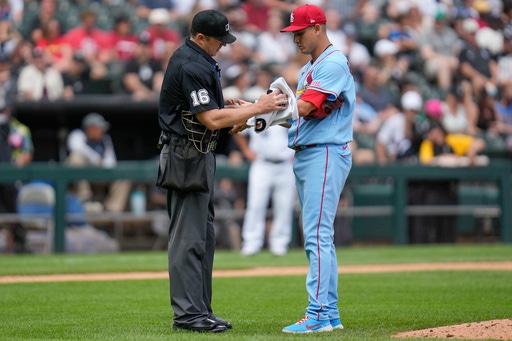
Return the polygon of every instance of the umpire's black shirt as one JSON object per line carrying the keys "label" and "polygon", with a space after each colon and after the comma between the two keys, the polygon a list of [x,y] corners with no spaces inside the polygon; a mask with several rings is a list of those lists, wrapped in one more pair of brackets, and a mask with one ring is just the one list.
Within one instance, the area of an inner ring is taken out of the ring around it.
{"label": "umpire's black shirt", "polygon": [[216,61],[200,47],[188,38],[187,38],[184,44],[177,49],[169,61],[164,77],[159,102],[159,124],[162,130],[175,133],[185,137],[186,133],[181,121],[180,117],[183,110],[196,114],[208,110],[221,108],[224,106],[224,102],[220,80],[218,65]]}

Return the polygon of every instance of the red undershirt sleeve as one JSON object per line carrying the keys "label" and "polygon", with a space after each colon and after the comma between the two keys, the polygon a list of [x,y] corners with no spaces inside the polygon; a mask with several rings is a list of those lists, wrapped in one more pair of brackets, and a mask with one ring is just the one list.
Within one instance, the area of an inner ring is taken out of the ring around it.
{"label": "red undershirt sleeve", "polygon": [[306,120],[315,119],[320,119],[329,115],[323,113],[318,109],[322,107],[323,103],[327,100],[328,94],[313,90],[306,90],[299,99],[309,102],[317,108],[314,110],[305,117]]}

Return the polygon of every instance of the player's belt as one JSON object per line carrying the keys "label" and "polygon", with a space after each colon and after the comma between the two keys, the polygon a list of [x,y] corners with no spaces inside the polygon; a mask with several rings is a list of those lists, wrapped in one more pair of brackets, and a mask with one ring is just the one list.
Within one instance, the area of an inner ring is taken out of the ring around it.
{"label": "player's belt", "polygon": [[296,151],[299,151],[309,148],[317,146],[317,144],[307,144],[309,145],[303,145],[295,146],[292,148]]}
{"label": "player's belt", "polygon": [[269,159],[265,158],[264,160],[263,158],[263,161],[268,163],[277,164],[283,163],[289,161],[286,159]]}

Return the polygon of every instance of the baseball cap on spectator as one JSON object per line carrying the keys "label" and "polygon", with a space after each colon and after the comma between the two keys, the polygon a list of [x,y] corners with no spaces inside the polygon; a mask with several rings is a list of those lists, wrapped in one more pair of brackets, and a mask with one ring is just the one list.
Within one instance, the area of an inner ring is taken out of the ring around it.
{"label": "baseball cap on spectator", "polygon": [[147,31],[142,31],[138,36],[138,42],[141,44],[150,44],[151,40],[151,34]]}
{"label": "baseball cap on spectator", "polygon": [[445,21],[443,20],[447,19],[447,15],[445,11],[441,10],[437,10],[439,11],[436,11],[435,16],[435,20],[438,21]]}
{"label": "baseball cap on spectator", "polygon": [[468,19],[464,19],[462,23],[462,27],[464,32],[470,34],[474,33],[479,29],[479,25],[477,21],[475,19],[471,18],[466,18]]}
{"label": "baseball cap on spectator", "polygon": [[401,103],[402,109],[407,110],[409,110],[420,111],[422,107],[423,103],[422,97],[421,96],[418,92],[411,90],[409,90],[402,95],[401,99]]}
{"label": "baseball cap on spectator", "polygon": [[376,42],[376,43],[373,50],[375,55],[379,57],[382,57],[386,55],[393,55],[397,53],[399,51],[399,47],[395,43],[388,39],[381,39]]}
{"label": "baseball cap on spectator", "polygon": [[293,32],[301,30],[311,26],[314,26],[318,24],[326,24],[326,17],[324,11],[319,7],[314,5],[306,4],[306,5],[299,7],[292,12],[290,18],[290,25],[282,29],[281,32]]}
{"label": "baseball cap on spectator", "polygon": [[110,126],[109,122],[106,121],[103,116],[98,113],[94,112],[87,114],[82,121],[82,126],[84,129],[88,128],[92,126],[96,126],[100,128],[104,131],[108,130]]}
{"label": "baseball cap on spectator", "polygon": [[480,14],[485,14],[491,11],[491,6],[488,1],[484,0],[475,0],[473,3],[472,7]]}
{"label": "baseball cap on spectator", "polygon": [[237,64],[233,64],[226,69],[225,75],[228,81],[232,81],[236,79],[243,74],[242,73],[243,70],[241,66]]}
{"label": "baseball cap on spectator", "polygon": [[430,99],[425,102],[425,104],[424,109],[427,116],[437,119],[443,116],[442,103],[442,101],[438,99]]}
{"label": "baseball cap on spectator", "polygon": [[168,10],[163,8],[158,8],[151,10],[151,11],[148,18],[149,23],[152,25],[160,24],[165,25],[169,24],[171,19],[170,15]]}
{"label": "baseball cap on spectator", "polygon": [[211,36],[224,43],[229,44],[233,43],[236,39],[229,31],[229,22],[226,16],[222,13],[216,10],[205,10],[200,12],[195,15],[192,21],[191,28],[196,32],[201,33],[207,36]]}

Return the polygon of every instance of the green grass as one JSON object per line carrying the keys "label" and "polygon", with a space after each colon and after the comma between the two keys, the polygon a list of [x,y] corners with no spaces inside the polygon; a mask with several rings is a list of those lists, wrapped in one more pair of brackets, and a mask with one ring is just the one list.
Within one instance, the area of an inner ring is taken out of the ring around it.
{"label": "green grass", "polygon": [[[116,254],[76,254],[0,256],[0,275],[34,275],[59,273],[124,272],[151,271],[165,271],[167,267],[167,257],[165,252],[125,252]],[[464,244],[455,246],[451,245],[435,245],[401,246],[397,247],[387,246],[357,247],[342,248],[338,250],[339,265],[382,264],[436,262],[496,261],[512,260],[512,244]],[[286,257],[275,257],[268,252],[263,252],[254,257],[242,257],[237,253],[229,251],[220,250],[216,252],[215,269],[243,269],[266,266],[303,266],[308,264],[303,249],[292,249]]]}
{"label": "green grass", "polygon": [[[281,327],[295,322],[303,316],[307,303],[305,288],[305,276],[229,278],[215,278],[213,304],[216,314],[231,320],[234,330],[218,335],[171,331],[172,311],[169,304],[167,280],[34,283],[0,284],[0,339],[5,340],[233,340],[297,340],[306,337],[280,333]],[[429,271],[419,272],[368,274],[340,274],[340,309],[345,330],[306,336],[310,339],[391,340],[390,335],[402,331],[493,319],[512,318],[512,271]],[[108,255],[79,255],[11,256],[0,257],[0,274],[78,273],[116,271],[166,271],[166,254],[161,252],[149,253],[127,253]],[[383,247],[356,247],[340,249],[338,253],[340,264],[381,264],[453,261],[512,261],[512,248],[509,244],[480,245]],[[255,257],[244,258],[235,253],[223,251],[216,254],[216,269],[229,269],[272,266],[306,265],[303,251],[295,250],[285,257],[276,259],[266,252]]]}

